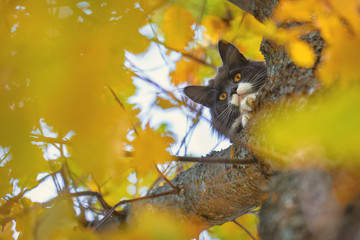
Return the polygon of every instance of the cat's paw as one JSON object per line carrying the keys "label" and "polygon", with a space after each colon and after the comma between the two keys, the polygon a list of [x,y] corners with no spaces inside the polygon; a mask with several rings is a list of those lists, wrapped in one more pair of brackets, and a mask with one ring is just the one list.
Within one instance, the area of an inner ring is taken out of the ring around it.
{"label": "cat's paw", "polygon": [[241,120],[241,124],[244,128],[250,119],[251,119],[252,115],[252,111],[254,110],[255,106],[255,101],[257,94],[258,93],[253,93],[248,95],[243,98],[240,104]]}
{"label": "cat's paw", "polygon": [[255,101],[257,94],[258,93],[251,93],[253,94],[249,94],[242,99],[240,103],[240,111],[241,113],[245,113],[253,111],[253,110],[255,106]]}
{"label": "cat's paw", "polygon": [[241,115],[241,124],[244,128],[245,127],[250,119],[251,119],[252,115],[252,114],[248,112],[249,113],[245,113]]}

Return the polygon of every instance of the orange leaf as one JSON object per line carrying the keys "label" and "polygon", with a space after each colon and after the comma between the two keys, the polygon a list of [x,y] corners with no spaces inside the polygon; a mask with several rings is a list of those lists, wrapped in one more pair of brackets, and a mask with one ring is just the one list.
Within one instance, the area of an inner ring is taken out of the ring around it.
{"label": "orange leaf", "polygon": [[216,44],[218,40],[222,37],[223,33],[227,28],[228,27],[225,21],[220,18],[221,17],[213,16],[208,16],[206,17],[205,17],[203,25],[206,29],[206,31],[205,33],[210,37],[210,41],[214,44]]}
{"label": "orange leaf", "polygon": [[7,240],[12,240],[13,238],[12,236],[14,233],[11,229],[13,225],[13,222],[9,222],[3,226],[2,231],[0,231],[0,239]]}
{"label": "orange leaf", "polygon": [[165,13],[163,22],[161,27],[164,32],[165,38],[165,42],[171,47],[177,49],[182,49],[187,46],[188,42],[192,40],[194,33],[191,27],[195,22],[193,15],[183,8],[178,5],[174,4],[167,9]]}
{"label": "orange leaf", "polygon": [[134,152],[133,165],[136,170],[141,174],[145,173],[152,168],[154,163],[164,163],[171,160],[171,156],[166,150],[173,141],[172,137],[166,136],[162,136],[154,130],[150,128],[147,128],[141,132],[137,138],[133,141]]}
{"label": "orange leaf", "polygon": [[162,108],[163,109],[168,109],[173,108],[179,106],[179,104],[175,104],[170,101],[171,100],[164,99],[158,96],[156,100],[156,105]]}
{"label": "orange leaf", "polygon": [[293,42],[289,42],[288,49],[289,55],[296,65],[303,67],[311,68],[314,64],[316,60],[316,57],[314,53],[312,48],[306,42],[300,41],[291,41]]}
{"label": "orange leaf", "polygon": [[171,81],[176,85],[180,84],[181,83],[188,82],[189,84],[193,84],[197,83],[197,79],[196,75],[197,75],[198,64],[193,61],[190,61],[185,59],[181,59],[181,60],[177,62],[175,71],[171,73]]}

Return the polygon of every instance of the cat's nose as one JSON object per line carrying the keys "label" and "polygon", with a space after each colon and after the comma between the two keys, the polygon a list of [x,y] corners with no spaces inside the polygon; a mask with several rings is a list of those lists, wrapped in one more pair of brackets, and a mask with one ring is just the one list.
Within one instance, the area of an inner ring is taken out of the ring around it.
{"label": "cat's nose", "polygon": [[232,88],[231,91],[231,95],[236,94],[237,94],[237,86],[236,86]]}

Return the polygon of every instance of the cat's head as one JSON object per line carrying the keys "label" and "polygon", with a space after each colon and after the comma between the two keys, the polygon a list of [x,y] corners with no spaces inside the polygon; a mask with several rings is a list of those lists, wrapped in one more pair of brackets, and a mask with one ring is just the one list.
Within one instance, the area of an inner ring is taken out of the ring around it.
{"label": "cat's head", "polygon": [[[215,78],[209,81],[209,85],[205,86],[188,86],[183,90],[187,97],[198,103],[210,108],[212,125],[221,134],[227,133],[234,125],[235,121],[239,120],[241,110],[240,105],[241,100],[246,96],[253,93],[256,93],[263,84],[266,76],[266,70],[263,62],[249,60],[244,57],[235,46],[228,42],[221,40],[218,44],[218,48],[222,61],[223,65],[218,68]],[[237,127],[237,131],[243,127]]]}

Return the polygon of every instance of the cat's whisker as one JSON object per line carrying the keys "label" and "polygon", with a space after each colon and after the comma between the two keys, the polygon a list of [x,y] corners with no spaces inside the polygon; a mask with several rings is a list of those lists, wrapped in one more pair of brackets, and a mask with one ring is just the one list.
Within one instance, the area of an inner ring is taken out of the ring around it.
{"label": "cat's whisker", "polygon": [[229,105],[229,103],[227,102],[224,103],[219,105],[219,107],[226,106],[224,105]]}
{"label": "cat's whisker", "polygon": [[266,73],[262,74],[260,76],[260,74],[253,77],[249,80],[250,83],[254,83],[263,82],[261,81],[266,75]]}
{"label": "cat's whisker", "polygon": [[240,115],[237,111],[237,107],[233,105],[229,105],[221,114],[216,117],[216,121],[217,123],[223,125],[221,126],[225,126],[224,130],[230,128],[233,123],[239,116]]}
{"label": "cat's whisker", "polygon": [[265,73],[266,73],[266,69],[264,69],[256,73],[253,77],[253,78],[259,76],[257,75],[261,75]]}
{"label": "cat's whisker", "polygon": [[230,105],[226,110],[225,112],[224,110],[224,114],[216,118],[219,123],[223,124],[223,122],[225,122],[228,118],[229,120],[229,116],[231,116],[231,112],[232,112],[230,108],[229,109]]}
{"label": "cat's whisker", "polygon": [[228,112],[230,107],[232,106],[230,105],[228,105],[220,114],[216,116],[216,118],[219,122],[220,120],[220,119],[224,117],[226,115],[227,115]]}
{"label": "cat's whisker", "polygon": [[258,80],[262,80],[262,78],[266,77],[266,70],[263,70],[253,76],[249,81],[251,83],[255,83],[259,84],[257,83],[263,84],[263,82]]}

